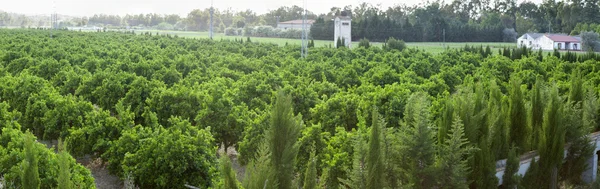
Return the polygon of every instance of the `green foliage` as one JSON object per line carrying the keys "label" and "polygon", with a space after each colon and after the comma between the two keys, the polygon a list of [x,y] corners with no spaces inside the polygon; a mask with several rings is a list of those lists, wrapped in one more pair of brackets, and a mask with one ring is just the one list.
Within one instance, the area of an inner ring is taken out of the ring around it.
{"label": "green foliage", "polygon": [[[110,171],[120,175],[125,172],[130,172],[135,179],[137,185],[141,187],[169,187],[183,188],[186,183],[194,186],[207,187],[214,185],[213,180],[216,176],[217,170],[215,166],[217,161],[216,156],[216,148],[209,130],[198,129],[190,124],[190,122],[176,117],[169,119],[170,123],[168,129],[161,126],[154,128],[146,128],[138,126],[124,131],[119,139],[112,142],[110,149],[102,155],[110,164]],[[161,163],[165,158],[169,160],[168,164]]]}
{"label": "green foliage", "polygon": [[439,150],[439,156],[440,156],[436,162],[436,168],[437,166],[439,177],[438,182],[440,188],[468,188],[469,184],[469,180],[467,178],[470,171],[467,159],[472,152],[477,149],[469,145],[468,141],[465,137],[462,122],[459,117],[455,117],[455,121],[453,123],[448,135],[450,135],[443,145]]}
{"label": "green foliage", "polygon": [[[2,117],[11,114],[1,107],[6,103],[0,103],[0,126],[4,127],[0,130],[0,171],[3,175],[5,183],[12,183],[12,187],[23,188],[56,188],[60,184],[62,185],[67,178],[67,183],[71,182],[74,188],[95,188],[94,179],[89,170],[77,163],[72,157],[65,153],[58,154],[54,153],[53,149],[48,149],[45,145],[35,142],[35,138],[30,132],[22,133],[18,124],[5,124],[5,122],[14,118]],[[70,174],[64,175],[64,167],[70,167]]]}
{"label": "green foliage", "polygon": [[506,153],[509,149],[508,120],[508,100],[506,96],[501,93],[499,86],[492,82],[490,89],[490,101],[488,106],[490,110],[489,122],[491,131],[490,135],[491,137],[490,147],[494,155],[494,159],[498,160],[506,158]]}
{"label": "green foliage", "polygon": [[222,186],[219,187],[222,189],[238,189],[240,184],[239,183],[237,179],[236,180],[235,172],[232,167],[230,158],[225,154],[219,159],[219,170],[222,181],[221,181]]}
{"label": "green foliage", "polygon": [[574,104],[580,103],[582,102],[584,97],[583,86],[583,82],[581,78],[581,71],[579,70],[573,70],[571,75],[571,79],[569,94],[569,101]]}
{"label": "green foliage", "polygon": [[502,186],[503,188],[512,189],[517,188],[519,185],[520,180],[519,175],[517,175],[520,166],[519,161],[520,159],[516,152],[516,150],[513,146],[508,152],[508,156],[506,160],[506,165],[504,170],[504,174],[502,177]]}
{"label": "green foliage", "polygon": [[366,127],[361,127],[361,128],[358,132],[359,132],[355,137],[353,156],[353,163],[349,175],[349,179],[345,179],[339,178],[345,187],[356,189],[363,189],[367,188],[367,184],[368,174],[369,170],[367,164],[367,155],[369,155],[367,146],[365,138],[366,132],[365,133]]}
{"label": "green foliage", "polygon": [[279,90],[277,95],[272,112],[271,125],[266,135],[266,139],[269,145],[271,165],[273,170],[272,186],[278,188],[283,189],[292,188],[292,182],[295,159],[298,152],[299,146],[297,141],[300,136],[302,127],[301,116],[294,116],[293,113],[291,97],[286,95],[283,91]]}
{"label": "green foliage", "polygon": [[388,50],[396,50],[401,51],[406,48],[406,45],[404,41],[402,40],[398,40],[392,37],[390,37],[385,43],[384,48]]}
{"label": "green foliage", "polygon": [[384,148],[382,143],[383,139],[383,128],[385,128],[385,124],[382,120],[378,113],[376,108],[373,109],[372,117],[371,134],[369,138],[369,142],[368,155],[366,158],[367,176],[366,188],[383,188],[383,174],[384,166],[383,162],[384,158],[382,149]]}
{"label": "green foliage", "polygon": [[270,178],[273,178],[272,166],[270,163],[270,153],[268,145],[265,143],[261,143],[259,146],[256,159],[252,160],[246,167],[246,173],[244,178],[243,187],[247,189],[263,189],[270,186],[273,186],[274,181]]}
{"label": "green foliage", "polygon": [[543,134],[540,141],[540,146],[538,152],[540,156],[539,165],[539,169],[536,173],[536,178],[535,182],[540,183],[545,183],[545,184],[537,186],[541,188],[558,188],[558,175],[559,167],[562,163],[564,155],[563,150],[564,152],[565,132],[566,132],[564,114],[564,109],[559,96],[558,95],[558,90],[555,85],[550,92],[550,97],[548,105],[544,115],[543,130]]}
{"label": "green foliage", "polygon": [[371,44],[370,46],[370,41],[368,39],[364,38],[362,39],[361,39],[358,45],[358,47],[359,47],[368,48],[366,49],[370,48]]}
{"label": "green foliage", "polygon": [[521,89],[521,81],[515,77],[513,77],[510,82],[509,109],[510,126],[509,129],[509,140],[511,145],[515,145],[520,153],[528,150],[527,145],[527,137],[529,132],[527,122],[527,114],[525,110],[525,106],[523,96]]}
{"label": "green foliage", "polygon": [[[45,30],[0,30],[0,126],[3,130],[0,148],[0,171],[7,181],[19,186],[24,158],[22,130],[30,130],[36,137],[50,140],[64,137],[67,149],[74,156],[102,157],[112,172],[124,179],[123,173],[130,172],[139,186],[147,188],[180,187],[182,183],[204,187],[220,187],[215,154],[217,144],[238,150],[240,164],[249,166],[244,185],[252,188],[277,187],[275,178],[280,178],[291,187],[301,186],[307,178],[304,174],[312,161],[319,187],[333,188],[348,187],[366,187],[370,166],[368,159],[373,140],[369,140],[368,122],[388,123],[379,139],[380,169],[380,188],[441,188],[440,182],[455,182],[440,175],[440,163],[459,156],[441,152],[449,141],[454,119],[457,115],[463,123],[464,136],[469,146],[480,149],[462,157],[455,162],[467,162],[468,176],[458,184],[468,183],[471,188],[496,188],[495,162],[506,157],[511,142],[519,146],[517,154],[547,146],[575,145],[567,156],[568,168],[560,166],[557,171],[560,182],[575,183],[587,148],[581,137],[592,131],[584,128],[599,128],[598,101],[594,96],[600,88],[600,78],[597,55],[569,53],[560,58],[552,56],[543,57],[526,49],[504,49],[505,56],[495,55],[482,46],[465,47],[464,51],[447,50],[434,55],[417,49],[389,50],[390,44],[383,48],[358,48],[350,49],[314,48],[306,59],[299,59],[296,46],[278,47],[274,44],[246,43],[247,38],[234,41],[177,38],[165,35],[139,35],[115,32],[88,33],[57,31],[53,40],[48,40]],[[557,103],[562,108],[564,140],[548,139],[544,114],[549,109],[545,83],[556,83]],[[34,147],[38,156],[40,188],[54,188],[58,186],[58,156],[35,142]],[[421,15],[400,24],[423,34],[424,39],[403,35],[394,37],[410,40],[437,40],[441,29],[423,25],[422,15],[444,15],[419,9]],[[91,188],[89,172],[68,157],[74,188]],[[287,92],[290,109],[286,111],[287,120],[273,117],[282,108],[277,106],[277,90]],[[502,26],[505,15],[487,13],[481,22],[491,25],[486,31]],[[275,119],[297,126],[284,134],[272,134]],[[540,173],[553,173],[547,169],[548,153],[538,161]],[[547,182],[528,175],[521,184]],[[382,41],[389,37],[377,32],[370,32],[374,41]],[[287,147],[275,154],[273,144]],[[458,26],[449,21],[446,32]],[[495,35],[491,31],[489,35],[470,37],[482,39]],[[372,116],[373,106],[381,117]],[[370,17],[374,24],[382,20]],[[352,24],[360,28],[376,28]],[[311,126],[302,128],[303,121]],[[314,147],[314,158],[309,157]]]}
{"label": "green foliage", "polygon": [[313,152],[311,153],[310,154],[310,158],[306,167],[306,170],[304,176],[303,189],[316,189],[317,187],[317,176],[316,163],[317,159],[315,157],[315,153]]}
{"label": "green foliage", "polygon": [[540,77],[538,77],[534,86],[533,87],[531,97],[531,109],[530,120],[532,131],[532,139],[531,144],[533,149],[537,149],[539,142],[539,138],[541,135],[543,119],[544,107],[545,106],[544,102],[544,98],[542,95],[544,92],[542,80]]}
{"label": "green foliage", "polygon": [[64,144],[61,139],[60,141],[59,139],[58,150],[59,151],[58,158],[58,176],[57,180],[58,184],[58,189],[70,189],[74,188],[72,183],[70,179],[71,179],[71,169],[69,163],[69,155],[66,151]]}
{"label": "green foliage", "polygon": [[[580,102],[571,102],[571,99],[578,99],[577,97],[573,98],[573,93],[570,93],[570,104],[565,105],[563,115],[566,132],[565,140],[570,143],[565,159],[565,161],[560,169],[560,177],[568,183],[572,185],[580,185],[585,184],[582,180],[582,174],[591,167],[588,163],[588,158],[594,154],[595,146],[587,135],[596,126],[592,123],[596,120],[590,120],[590,117],[583,118],[587,114],[594,114],[588,111],[597,112],[593,108],[589,108],[595,103],[597,103],[594,93],[588,93]],[[588,106],[588,108],[582,108],[582,106]]]}
{"label": "green foliage", "polygon": [[38,169],[38,161],[35,149],[33,145],[35,139],[32,134],[28,133],[24,135],[24,145],[25,159],[23,162],[23,171],[21,177],[21,185],[23,188],[40,189],[40,179]]}
{"label": "green foliage", "polygon": [[405,124],[401,142],[403,146],[404,155],[403,164],[403,169],[407,171],[406,180],[416,188],[429,188],[435,185],[434,167],[435,153],[434,136],[431,129],[430,115],[426,108],[429,107],[429,101],[427,100],[427,96],[422,93],[414,93],[409,99],[406,107],[404,121]]}

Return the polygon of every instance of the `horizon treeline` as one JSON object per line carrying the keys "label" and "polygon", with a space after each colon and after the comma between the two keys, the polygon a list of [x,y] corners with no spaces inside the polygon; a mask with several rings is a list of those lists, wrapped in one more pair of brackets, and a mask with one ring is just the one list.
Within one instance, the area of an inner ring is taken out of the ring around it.
{"label": "horizon treeline", "polygon": [[[409,42],[437,42],[441,41],[456,42],[514,42],[517,36],[529,32],[578,34],[585,31],[591,31],[600,32],[600,5],[599,0],[546,0],[538,4],[528,1],[519,3],[515,0],[472,0],[464,1],[457,0],[449,2],[434,1],[412,6],[399,5],[391,7],[378,7],[368,3],[363,3],[356,6],[332,7],[328,13],[319,13],[307,12],[308,19],[315,19],[316,23],[311,28],[311,38],[316,39],[333,40],[333,24],[332,20],[335,16],[346,15],[352,17],[352,36],[353,42],[364,38],[380,42],[392,37]],[[126,16],[97,14],[90,17],[74,18],[69,22],[64,22],[63,27],[70,26],[96,25],[110,28],[139,27],[169,30],[208,31],[210,21],[210,8],[193,10],[184,17],[177,15],[146,14],[124,15]],[[285,21],[302,19],[303,9],[295,5],[280,7],[263,14],[259,14],[250,10],[236,11],[229,9],[221,10],[215,9],[214,26],[216,32],[224,32],[228,28],[241,28],[259,26],[271,26],[276,27],[278,21]],[[0,26],[8,25],[17,26],[43,26],[48,25],[48,20],[40,19],[29,20],[26,16],[6,13],[0,13]]]}

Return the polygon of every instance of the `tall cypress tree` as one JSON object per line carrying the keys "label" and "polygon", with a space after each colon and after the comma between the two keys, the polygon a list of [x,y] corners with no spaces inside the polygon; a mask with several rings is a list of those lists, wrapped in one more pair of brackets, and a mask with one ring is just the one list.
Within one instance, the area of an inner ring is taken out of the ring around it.
{"label": "tall cypress tree", "polygon": [[448,136],[449,131],[451,128],[453,120],[454,114],[454,107],[450,98],[446,100],[444,110],[443,108],[442,116],[439,121],[438,130],[438,134],[437,138],[438,140],[438,144],[442,144],[446,143],[444,142]]}
{"label": "tall cypress tree", "polygon": [[57,183],[58,181],[58,189],[69,189],[73,188],[73,185],[71,181],[71,173],[69,165],[69,155],[65,150],[66,148],[61,140],[59,140],[58,146],[59,150],[58,159],[58,165],[59,167]]}
{"label": "tall cypress tree", "polygon": [[518,152],[523,152],[527,150],[527,138],[528,134],[527,123],[527,114],[525,111],[525,107],[523,99],[523,95],[521,91],[521,81],[515,76],[510,79],[511,86],[510,93],[509,115],[510,117],[510,125],[509,129],[510,143],[518,147]]}
{"label": "tall cypress tree", "polygon": [[339,179],[346,187],[353,189],[367,189],[367,163],[366,161],[368,153],[367,145],[365,143],[365,139],[362,137],[366,135],[364,126],[360,126],[355,137],[356,137],[354,145],[353,160],[352,170],[350,171],[348,179]]}
{"label": "tall cypress tree", "polygon": [[384,123],[382,123],[382,119],[375,108],[374,109],[372,115],[372,119],[371,134],[369,140],[369,149],[367,159],[368,174],[367,175],[367,188],[383,188],[383,178],[382,174],[384,169],[383,163],[382,150],[382,128]]}
{"label": "tall cypress tree", "polygon": [[[563,164],[560,171],[561,178],[574,185],[584,184],[581,176],[583,172],[587,170],[590,166],[587,163],[588,158],[593,155],[595,147],[592,143],[588,135],[592,130],[594,121],[590,120],[590,114],[595,116],[596,110],[592,108],[593,104],[597,103],[594,93],[590,92],[583,100],[581,104],[580,102],[571,102],[564,107],[564,111],[566,130],[566,142],[570,144]],[[580,107],[583,103],[584,108]]]}
{"label": "tall cypress tree", "polygon": [[542,96],[543,90],[543,83],[542,85],[543,80],[539,77],[538,77],[533,87],[531,97],[531,118],[530,116],[532,131],[532,148],[534,149],[538,148],[539,138],[541,134],[543,118],[544,108],[544,100]]}
{"label": "tall cypress tree", "polygon": [[24,154],[25,156],[23,164],[23,171],[21,177],[22,184],[22,188],[33,189],[40,189],[40,181],[38,169],[38,161],[34,144],[35,140],[34,136],[28,132],[24,136]]}
{"label": "tall cypress tree", "polygon": [[509,149],[509,144],[507,124],[507,119],[508,101],[505,95],[502,94],[499,87],[496,83],[492,81],[490,85],[490,89],[489,106],[490,114],[488,117],[488,123],[491,130],[491,141],[490,148],[492,151],[495,160],[506,158],[506,153]]}
{"label": "tall cypress tree", "polygon": [[246,171],[243,183],[243,187],[249,189],[263,189],[265,186],[268,187],[273,185],[273,181],[271,178],[273,173],[271,172],[272,170],[270,162],[269,163],[270,157],[269,148],[267,144],[263,142],[264,143],[258,144],[259,148],[257,152],[257,157],[249,163],[246,167]]}
{"label": "tall cypress tree", "polygon": [[237,189],[238,187],[238,182],[235,175],[235,171],[232,168],[231,162],[227,154],[222,154],[221,158],[219,160],[219,172],[220,172],[223,183],[222,189]]}
{"label": "tall cypress tree", "polygon": [[317,183],[316,181],[317,179],[316,162],[315,153],[313,149],[313,152],[311,152],[310,156],[304,177],[303,189],[316,189],[317,187]]}
{"label": "tall cypress tree", "polygon": [[581,78],[581,74],[579,69],[572,71],[571,77],[570,79],[571,81],[569,93],[569,100],[572,104],[581,103],[583,100],[583,95],[584,97],[583,90],[583,82]]}
{"label": "tall cypress tree", "polygon": [[510,189],[516,189],[519,184],[519,177],[520,176],[516,175],[519,169],[519,157],[516,152],[516,150],[513,146],[509,151],[508,153],[508,157],[506,162],[506,166],[504,171],[504,175],[502,177],[503,184],[503,188]]}
{"label": "tall cypress tree", "polygon": [[440,176],[439,181],[439,188],[468,188],[469,184],[469,180],[467,178],[470,171],[468,166],[467,155],[476,149],[471,147],[465,136],[462,122],[458,116],[456,116],[448,135],[449,137],[441,147],[439,154],[440,157],[437,162]]}
{"label": "tall cypress tree", "polygon": [[302,128],[301,117],[293,115],[292,102],[291,97],[287,95],[281,90],[279,90],[276,99],[272,112],[271,123],[267,136],[271,158],[271,163],[273,171],[273,179],[275,188],[284,189],[290,189],[292,185],[295,158],[299,150],[299,146],[297,141],[301,133],[301,126]]}
{"label": "tall cypress tree", "polygon": [[435,177],[432,171],[434,167],[435,149],[434,134],[432,133],[428,107],[429,107],[429,102],[427,99],[427,95],[419,92],[411,95],[404,112],[410,112],[410,114],[405,114],[404,120],[405,126],[403,127],[404,131],[401,140],[404,149],[405,157],[404,168],[410,178],[407,182],[414,185],[415,188],[431,188],[435,183]]}
{"label": "tall cypress tree", "polygon": [[558,186],[558,171],[559,167],[562,163],[564,155],[565,134],[566,130],[564,127],[562,102],[558,94],[558,90],[556,86],[553,86],[549,104],[545,112],[543,126],[543,137],[540,138],[540,146],[538,152],[540,156],[539,165],[539,169],[536,175],[536,183],[546,183],[546,186],[540,185],[541,188],[545,188],[556,189]]}

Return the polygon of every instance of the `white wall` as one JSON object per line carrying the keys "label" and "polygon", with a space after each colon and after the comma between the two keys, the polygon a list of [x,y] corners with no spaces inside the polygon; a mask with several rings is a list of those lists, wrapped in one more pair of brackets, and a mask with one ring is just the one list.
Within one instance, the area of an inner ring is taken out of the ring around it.
{"label": "white wall", "polygon": [[524,46],[528,48],[537,49],[539,49],[540,48],[538,44],[537,45],[537,40],[534,39],[530,36],[526,34],[517,39],[518,44],[517,44],[519,47]]}
{"label": "white wall", "polygon": [[543,37],[539,37],[537,41],[538,44],[542,50],[555,50],[553,49],[557,48],[553,41],[549,38],[546,36],[541,36]]}
{"label": "white wall", "polygon": [[351,41],[352,43],[351,34],[351,20],[347,20],[345,19],[343,20],[339,18],[335,18],[334,29],[334,44],[337,48],[337,39],[340,38],[344,40],[345,42],[345,46],[350,47],[351,47]]}
{"label": "white wall", "polygon": [[[283,23],[279,23],[277,26],[277,28],[282,29],[296,29],[300,30],[303,29],[302,26],[302,24],[293,24]],[[310,30],[311,25],[310,24],[306,24],[306,29],[309,30]]]}

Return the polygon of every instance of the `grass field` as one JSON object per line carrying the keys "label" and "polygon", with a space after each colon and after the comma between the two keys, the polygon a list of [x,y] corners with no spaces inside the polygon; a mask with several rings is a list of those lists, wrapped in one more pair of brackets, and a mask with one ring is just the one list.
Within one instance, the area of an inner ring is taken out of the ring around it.
{"label": "grass field", "polygon": [[[413,42],[411,43],[406,43],[409,48],[415,48],[424,50],[428,51],[432,53],[438,53],[442,52],[447,48],[461,48],[466,45],[475,46],[481,46],[485,47],[489,45],[494,53],[500,48],[516,46],[516,43],[483,43],[479,42],[467,43],[452,43],[430,42]],[[176,31],[147,30],[137,30],[136,33],[149,32],[153,33],[177,35],[180,37],[197,38],[208,38],[208,32],[198,32]],[[301,39],[268,38],[256,37],[251,37],[252,42],[256,42],[273,43],[279,45],[292,44],[301,45]],[[242,39],[246,40],[246,37],[238,36],[227,36],[222,33],[215,33],[213,38],[216,40],[221,40],[219,39],[228,40]],[[322,40],[315,40],[315,47],[325,47],[330,45],[334,45],[334,41]],[[375,46],[381,46],[382,43],[371,42],[371,44]],[[357,47],[359,42],[352,42],[352,47]]]}

